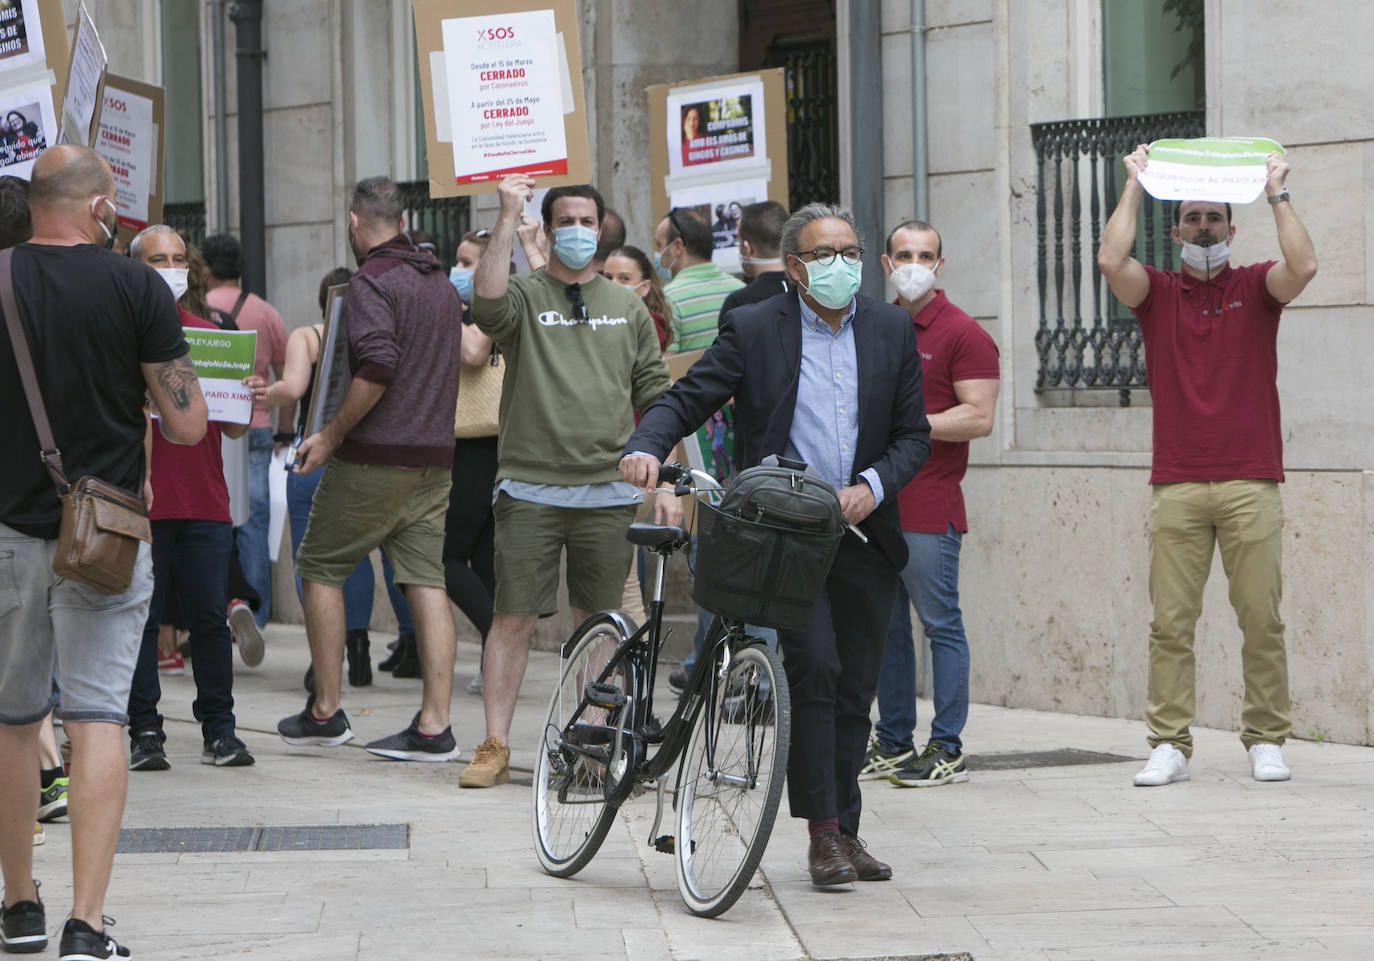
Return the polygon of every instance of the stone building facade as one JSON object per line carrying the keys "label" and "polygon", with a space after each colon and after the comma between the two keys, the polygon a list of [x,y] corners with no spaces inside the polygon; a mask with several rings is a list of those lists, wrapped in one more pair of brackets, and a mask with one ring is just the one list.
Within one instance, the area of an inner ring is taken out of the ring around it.
{"label": "stone building facade", "polygon": [[[1004,382],[994,434],[975,443],[965,490],[972,528],[964,543],[962,600],[973,651],[973,697],[989,703],[1135,718],[1143,714],[1149,606],[1145,585],[1150,427],[1149,392],[1082,389],[1045,388],[1037,334],[1042,334],[1047,209],[1053,207],[1034,143],[1033,125],[1098,118],[1169,97],[1177,44],[1123,20],[1132,5],[1112,0],[829,0],[837,52],[840,201],[861,202],[877,188],[868,149],[854,150],[875,116],[881,143],[880,210],[887,226],[913,214],[913,40],[923,46],[929,218],[943,233],[948,261],[941,283],[951,298],[980,320],[1001,346]],[[1316,242],[1321,274],[1285,314],[1280,335],[1280,388],[1286,450],[1285,597],[1296,734],[1357,743],[1374,742],[1374,381],[1362,368],[1374,345],[1374,139],[1373,12],[1358,0],[1248,4],[1240,0],[1193,0],[1180,6],[1196,18],[1202,63],[1195,74],[1206,134],[1268,136],[1289,147],[1293,202]],[[416,134],[414,51],[407,0],[267,0],[264,25],[268,294],[292,327],[313,320],[316,279],[347,256],[343,214],[352,181],[382,171],[402,181],[420,176],[423,146]],[[736,71],[754,20],[744,14],[769,5],[747,0],[703,0],[689,5],[644,0],[578,0],[595,181],[628,221],[632,241],[646,244],[659,211],[650,210],[645,86]],[[182,88],[194,77],[200,103],[169,117],[169,135],[201,150],[178,149],[177,199],[195,200],[195,163],[211,229],[237,223],[233,27],[227,27],[230,205],[222,217],[216,199],[209,0],[188,20],[182,0],[133,5],[117,0],[87,0],[118,72]],[[1198,723],[1234,728],[1241,708],[1239,640],[1218,560],[1198,629]],[[1271,214],[1258,204],[1236,209],[1235,259],[1247,263],[1278,255]],[[1141,52],[1160,89],[1121,94],[1115,71]],[[1091,242],[1084,208],[1079,256],[1091,286]],[[853,63],[853,51],[877,50],[878,82],[868,85],[869,57]],[[880,242],[870,241],[869,274],[877,272]],[[474,203],[475,221],[491,216],[490,200]]]}

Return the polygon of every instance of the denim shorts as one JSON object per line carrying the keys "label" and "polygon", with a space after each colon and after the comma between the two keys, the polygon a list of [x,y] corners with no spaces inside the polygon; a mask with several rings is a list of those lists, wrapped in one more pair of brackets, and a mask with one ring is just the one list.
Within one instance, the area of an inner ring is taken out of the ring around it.
{"label": "denim shorts", "polygon": [[13,727],[39,722],[58,702],[53,686],[54,670],[61,695],[60,715],[64,720],[127,723],[128,700],[153,587],[151,552],[147,544],[140,545],[132,585],[124,594],[111,596],[53,574],[51,564],[58,543],[26,536],[0,523],[0,724]]}

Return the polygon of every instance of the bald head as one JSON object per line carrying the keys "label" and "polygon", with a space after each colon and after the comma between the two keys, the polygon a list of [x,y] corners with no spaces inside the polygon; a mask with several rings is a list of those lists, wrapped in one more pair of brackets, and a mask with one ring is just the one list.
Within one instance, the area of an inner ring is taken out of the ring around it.
{"label": "bald head", "polygon": [[31,208],[55,209],[84,207],[95,195],[114,195],[114,185],[111,170],[103,158],[93,150],[77,145],[58,145],[42,153],[35,162],[31,177],[29,199]]}

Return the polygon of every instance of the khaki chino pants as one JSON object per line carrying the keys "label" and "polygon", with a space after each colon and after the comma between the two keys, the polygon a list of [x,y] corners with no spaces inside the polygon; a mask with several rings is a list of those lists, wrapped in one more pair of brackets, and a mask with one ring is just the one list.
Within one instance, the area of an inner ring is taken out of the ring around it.
{"label": "khaki chino pants", "polygon": [[1283,621],[1278,613],[1282,594],[1281,554],[1282,504],[1276,481],[1239,480],[1235,481],[1156,484],[1153,489],[1149,523],[1150,564],[1149,589],[1154,615],[1151,625],[1146,719],[1152,748],[1168,742],[1191,758],[1193,743],[1189,728],[1195,713],[1194,631],[1211,565],[1214,544],[1219,545],[1231,601],[1243,636],[1242,661],[1245,687],[1241,739],[1247,749],[1257,743],[1282,744],[1292,730]]}

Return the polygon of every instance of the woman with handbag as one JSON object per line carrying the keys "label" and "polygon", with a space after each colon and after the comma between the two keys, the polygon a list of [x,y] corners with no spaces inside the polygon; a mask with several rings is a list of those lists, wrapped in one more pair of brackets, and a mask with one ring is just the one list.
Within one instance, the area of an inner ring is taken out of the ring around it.
{"label": "woman with handbag", "polygon": [[[449,276],[464,305],[461,353],[463,362],[454,422],[455,441],[450,498],[445,527],[444,561],[447,593],[485,640],[493,619],[494,573],[494,518],[491,505],[497,470],[498,413],[506,362],[490,338],[473,325],[466,306],[471,296],[471,274],[485,249],[490,233],[481,230],[465,234],[457,249],[455,266]],[[470,694],[482,693],[480,668],[467,687]]]}

